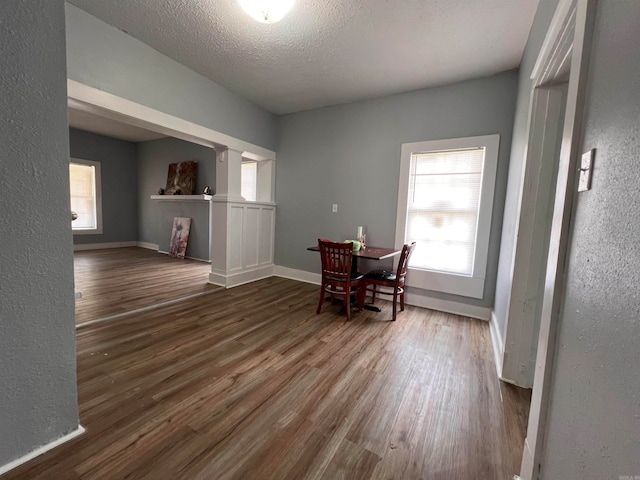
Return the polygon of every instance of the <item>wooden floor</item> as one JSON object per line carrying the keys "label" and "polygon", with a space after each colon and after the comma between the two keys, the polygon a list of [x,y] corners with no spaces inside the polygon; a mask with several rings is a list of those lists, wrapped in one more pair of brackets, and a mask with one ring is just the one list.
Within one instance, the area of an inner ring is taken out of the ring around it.
{"label": "wooden floor", "polygon": [[82,298],[76,301],[76,324],[79,324],[155,305],[159,303],[178,299],[218,288],[207,283],[211,267],[209,263],[187,259],[177,259],[151,250],[135,247],[85,251],[74,252],[75,289],[82,293]]}
{"label": "wooden floor", "polygon": [[529,405],[528,392],[500,383],[496,377],[487,322],[410,307],[392,323],[389,303],[380,302],[384,311],[355,313],[351,323],[339,314],[339,307],[326,304],[322,314],[315,315],[318,287],[276,277],[208,295],[142,314],[77,329],[80,418],[88,433],[8,473],[2,480],[34,479],[348,479],[509,480],[518,472]]}

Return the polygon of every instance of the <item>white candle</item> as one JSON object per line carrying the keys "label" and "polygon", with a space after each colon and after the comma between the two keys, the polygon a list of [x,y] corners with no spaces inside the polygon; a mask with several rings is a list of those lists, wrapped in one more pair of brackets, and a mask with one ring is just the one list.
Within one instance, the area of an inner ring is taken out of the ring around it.
{"label": "white candle", "polygon": [[363,228],[362,226],[358,226],[357,229],[357,235],[356,239],[359,240],[362,236],[363,232]]}

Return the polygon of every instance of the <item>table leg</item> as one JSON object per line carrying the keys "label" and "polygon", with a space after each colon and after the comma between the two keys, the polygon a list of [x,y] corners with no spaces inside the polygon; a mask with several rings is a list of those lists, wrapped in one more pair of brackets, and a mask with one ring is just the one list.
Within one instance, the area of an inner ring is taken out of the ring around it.
{"label": "table leg", "polygon": [[[358,273],[358,257],[353,256],[355,257],[352,257],[352,275],[354,275]],[[380,308],[374,305],[370,304],[365,304],[362,308],[369,311],[380,312],[381,310]]]}

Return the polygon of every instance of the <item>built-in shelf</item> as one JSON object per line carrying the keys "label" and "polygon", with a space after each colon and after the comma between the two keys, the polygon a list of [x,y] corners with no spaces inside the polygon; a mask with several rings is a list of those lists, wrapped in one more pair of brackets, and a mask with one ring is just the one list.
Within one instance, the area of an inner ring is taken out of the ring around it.
{"label": "built-in shelf", "polygon": [[150,198],[152,200],[164,201],[181,202],[206,201],[211,201],[212,197],[211,195],[206,195],[202,194],[200,195],[151,195]]}

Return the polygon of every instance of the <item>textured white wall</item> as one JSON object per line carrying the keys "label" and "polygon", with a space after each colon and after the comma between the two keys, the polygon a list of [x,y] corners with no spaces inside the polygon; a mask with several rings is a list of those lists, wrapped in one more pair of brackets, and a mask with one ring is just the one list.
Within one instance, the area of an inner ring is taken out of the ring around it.
{"label": "textured white wall", "polygon": [[592,190],[577,195],[573,229],[569,255],[565,299],[558,332],[550,408],[542,470],[542,479],[612,479],[640,477],[640,155],[640,31],[640,1],[600,0],[598,4],[586,99],[583,150],[597,148]]}
{"label": "textured white wall", "polygon": [[0,466],[74,430],[78,424],[75,366],[75,338],[72,239],[70,221],[68,164],[69,152],[66,104],[65,27],[63,0],[3,0],[0,4],[0,136],[2,146],[0,153],[0,305]]}

